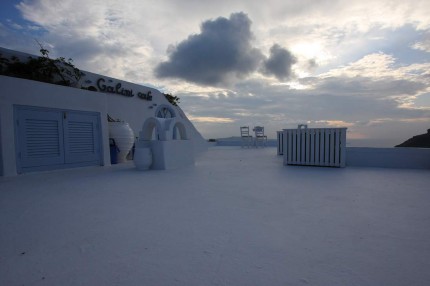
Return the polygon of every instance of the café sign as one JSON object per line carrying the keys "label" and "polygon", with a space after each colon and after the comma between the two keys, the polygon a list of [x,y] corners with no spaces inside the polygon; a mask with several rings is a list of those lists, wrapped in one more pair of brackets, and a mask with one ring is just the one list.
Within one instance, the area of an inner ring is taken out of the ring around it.
{"label": "caf\u00e9 sign", "polygon": [[[104,92],[116,94],[128,97],[134,97],[135,95],[132,89],[129,89],[123,88],[121,83],[119,82],[113,85],[110,85],[106,84],[106,80],[103,78],[99,78],[96,83],[97,87],[97,88],[100,92]],[[152,101],[152,98],[151,91],[149,91],[145,93],[143,92],[137,92],[137,96],[142,99],[145,100]]]}

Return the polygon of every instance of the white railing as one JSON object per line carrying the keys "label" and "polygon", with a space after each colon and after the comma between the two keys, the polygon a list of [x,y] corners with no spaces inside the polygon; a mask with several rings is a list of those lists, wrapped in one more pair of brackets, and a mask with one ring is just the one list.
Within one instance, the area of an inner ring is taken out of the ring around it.
{"label": "white railing", "polygon": [[282,133],[284,164],[293,165],[309,165],[318,166],[341,167],[345,167],[346,157],[346,128],[308,128],[291,129],[284,129]]}

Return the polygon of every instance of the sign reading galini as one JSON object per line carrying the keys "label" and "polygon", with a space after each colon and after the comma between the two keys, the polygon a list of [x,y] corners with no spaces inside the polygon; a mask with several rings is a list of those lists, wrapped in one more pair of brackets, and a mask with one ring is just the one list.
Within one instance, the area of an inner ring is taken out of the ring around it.
{"label": "sign reading galini", "polygon": [[[114,85],[108,85],[106,84],[106,80],[103,78],[99,78],[97,81],[97,88],[100,92],[104,92],[117,94],[128,97],[134,97],[135,95],[132,89],[127,89],[122,87],[122,84],[119,82]],[[146,92],[148,93],[138,92],[137,95],[138,97],[144,100],[152,101],[152,98],[151,91]]]}

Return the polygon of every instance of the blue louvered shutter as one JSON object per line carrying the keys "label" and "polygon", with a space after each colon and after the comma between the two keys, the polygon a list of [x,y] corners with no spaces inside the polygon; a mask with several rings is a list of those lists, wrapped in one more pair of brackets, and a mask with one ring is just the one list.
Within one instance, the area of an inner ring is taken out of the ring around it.
{"label": "blue louvered shutter", "polygon": [[41,111],[35,110],[19,109],[17,113],[18,137],[19,150],[18,157],[20,162],[21,168],[26,168],[59,164],[63,164],[64,160],[63,126],[61,113],[54,111]]}
{"label": "blue louvered shutter", "polygon": [[98,125],[99,127],[99,116],[96,114],[91,114],[75,112],[64,112],[63,114],[65,154],[65,163],[85,163],[92,162],[96,164],[100,162],[100,143]]}

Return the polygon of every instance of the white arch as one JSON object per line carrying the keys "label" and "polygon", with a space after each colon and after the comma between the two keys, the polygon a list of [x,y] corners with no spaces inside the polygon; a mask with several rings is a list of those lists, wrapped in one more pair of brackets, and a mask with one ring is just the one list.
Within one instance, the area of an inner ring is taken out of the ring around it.
{"label": "white arch", "polygon": [[[182,121],[176,120],[176,121],[173,126],[173,130],[172,139],[175,140],[188,140],[187,132],[184,124]],[[180,133],[178,134],[177,135],[176,130]],[[179,134],[179,138],[178,137]]]}
{"label": "white arch", "polygon": [[189,140],[189,135],[187,131],[185,121],[179,118],[159,118],[151,117],[146,119],[139,134],[139,141],[149,141],[153,140],[152,135],[155,128],[158,139],[155,140],[165,141],[172,140]]}
{"label": "white arch", "polygon": [[139,140],[142,141],[148,141],[152,140],[152,134],[154,130],[155,129],[159,137],[159,140],[165,141],[166,139],[166,135],[164,131],[163,127],[160,121],[153,117],[149,117],[151,118],[146,119],[143,125],[142,129],[139,134]]}

